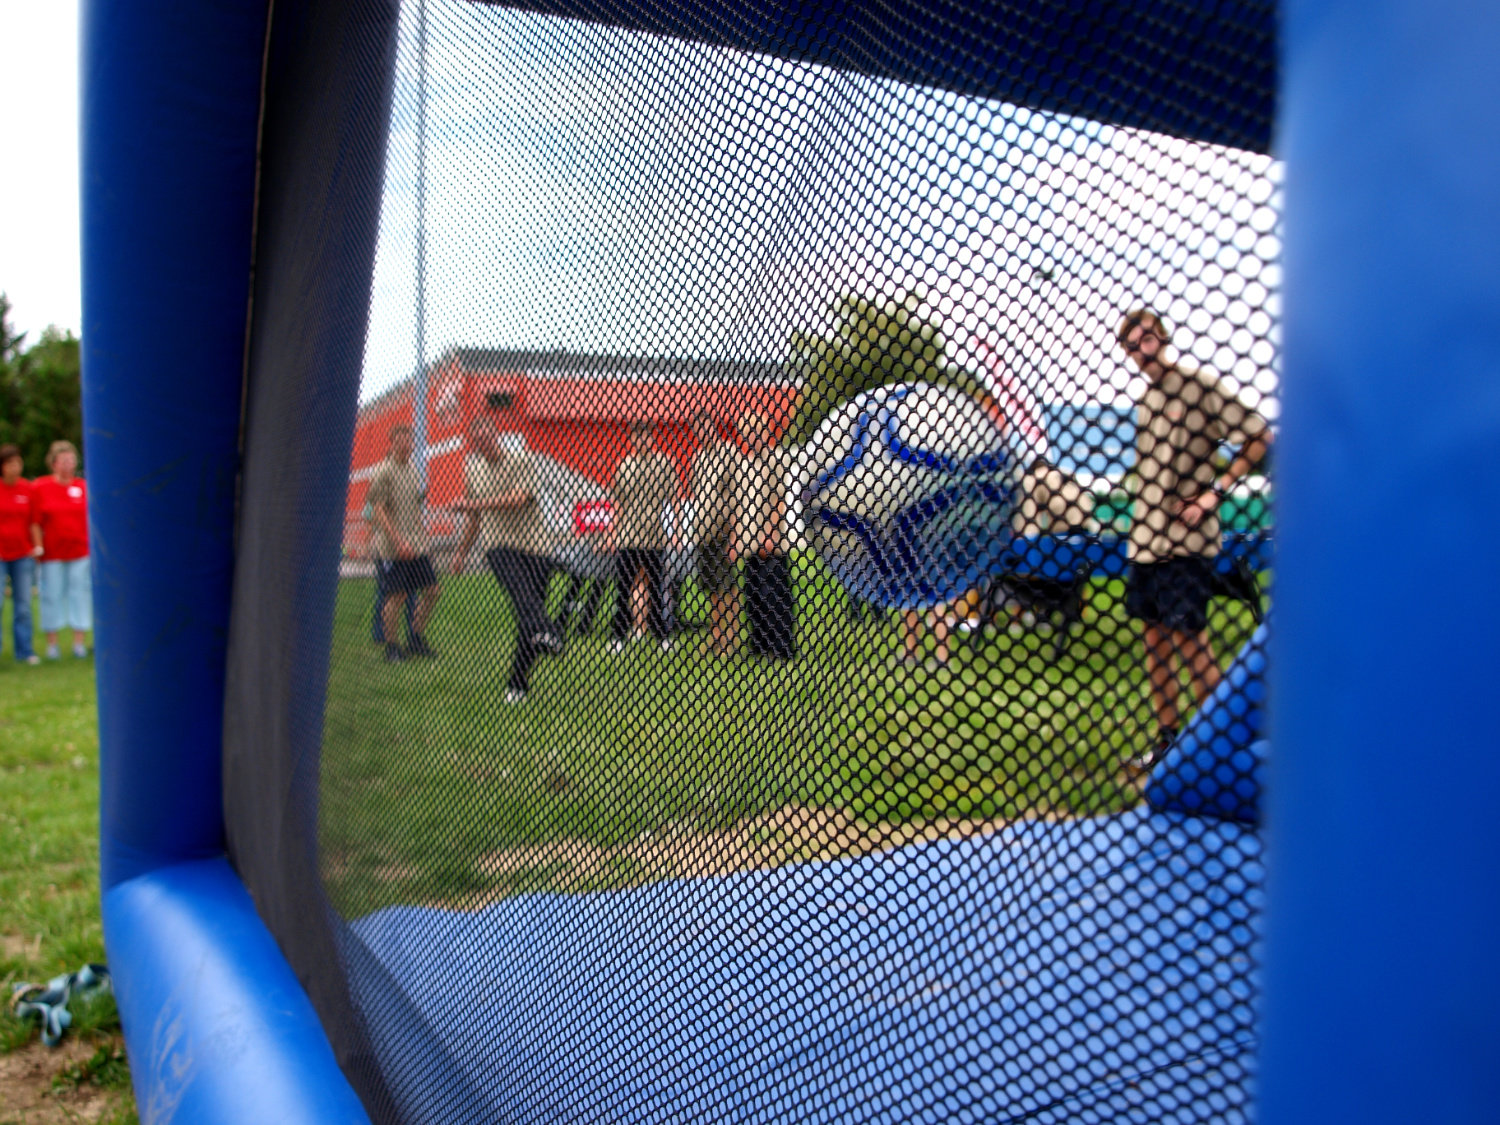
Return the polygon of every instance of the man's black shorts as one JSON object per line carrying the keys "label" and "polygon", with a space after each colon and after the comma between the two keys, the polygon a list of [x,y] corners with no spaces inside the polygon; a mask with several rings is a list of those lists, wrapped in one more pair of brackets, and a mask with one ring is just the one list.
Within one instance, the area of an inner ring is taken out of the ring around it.
{"label": "man's black shorts", "polygon": [[1161,626],[1181,633],[1196,634],[1206,629],[1208,622],[1208,605],[1213,585],[1213,559],[1201,556],[1181,556],[1156,562],[1133,564],[1128,582],[1125,603],[1128,614],[1150,625]]}
{"label": "man's black shorts", "polygon": [[733,590],[735,583],[735,569],[729,558],[729,540],[725,538],[698,545],[696,549],[696,561],[698,582],[703,590],[711,594],[721,594]]}
{"label": "man's black shorts", "polygon": [[430,556],[425,554],[408,559],[377,559],[378,578],[387,593],[412,593],[437,585],[438,581]]}

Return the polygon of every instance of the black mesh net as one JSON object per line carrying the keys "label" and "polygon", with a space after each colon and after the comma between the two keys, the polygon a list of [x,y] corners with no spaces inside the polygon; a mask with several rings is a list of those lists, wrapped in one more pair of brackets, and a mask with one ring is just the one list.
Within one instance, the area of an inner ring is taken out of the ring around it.
{"label": "black mesh net", "polygon": [[711,15],[629,6],[542,12],[438,0],[283,17],[272,41],[226,780],[234,858],[323,1014],[346,1069],[378,1120],[1234,1121],[1248,1116],[1254,1050],[1263,661],[1272,536],[1265,462],[1277,413],[1278,165],[1268,156],[1270,17],[1261,6],[1154,5],[1150,19],[1070,4],[872,9],[724,8]]}

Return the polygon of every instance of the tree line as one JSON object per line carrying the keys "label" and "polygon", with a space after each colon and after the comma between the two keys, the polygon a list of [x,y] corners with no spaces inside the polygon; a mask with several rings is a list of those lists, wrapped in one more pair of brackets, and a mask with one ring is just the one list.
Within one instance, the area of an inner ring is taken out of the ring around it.
{"label": "tree line", "polygon": [[44,457],[53,440],[68,439],[81,451],[83,447],[80,341],[70,333],[49,326],[28,346],[25,333],[14,332],[10,319],[11,304],[5,294],[0,292],[0,444],[15,444],[21,449],[28,478],[46,473]]}
{"label": "tree line", "polygon": [[975,397],[985,397],[985,386],[976,374],[949,365],[945,356],[946,340],[936,320],[922,312],[917,294],[904,292],[882,299],[849,294],[836,300],[830,311],[832,327],[828,335],[794,332],[790,342],[789,372],[801,382],[801,393],[786,440],[794,445],[806,442],[828,415],[864,391],[887,385],[906,382],[925,382],[956,387]]}

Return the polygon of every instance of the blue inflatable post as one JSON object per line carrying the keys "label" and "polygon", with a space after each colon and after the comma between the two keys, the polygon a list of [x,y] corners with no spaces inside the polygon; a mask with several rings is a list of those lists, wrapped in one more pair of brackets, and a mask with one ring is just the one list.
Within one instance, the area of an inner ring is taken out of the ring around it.
{"label": "blue inflatable post", "polygon": [[81,127],[85,461],[91,483],[101,757],[101,854],[104,923],[143,1121],[364,1121],[366,1116],[341,1073],[310,1005],[223,854],[221,736],[260,103],[269,4],[262,0],[187,5],[148,0],[89,0],[82,10]]}
{"label": "blue inflatable post", "polygon": [[[1287,0],[1283,21],[1285,76],[1282,142],[1286,161],[1284,430],[1279,453],[1278,608],[1273,670],[1275,757],[1270,788],[1266,991],[1260,1121],[1264,1124],[1493,1122],[1500,1113],[1500,761],[1495,689],[1500,603],[1493,595],[1500,530],[1486,504],[1500,448],[1500,32],[1500,6],[1469,0]],[[1372,528],[1384,529],[1387,548],[1372,560],[1368,549]]]}
{"label": "blue inflatable post", "polygon": [[1259,821],[1267,745],[1263,739],[1265,729],[1268,626],[1262,623],[1252,634],[1210,697],[1186,725],[1182,734],[1151,773],[1144,795],[1153,808],[1255,823]]}

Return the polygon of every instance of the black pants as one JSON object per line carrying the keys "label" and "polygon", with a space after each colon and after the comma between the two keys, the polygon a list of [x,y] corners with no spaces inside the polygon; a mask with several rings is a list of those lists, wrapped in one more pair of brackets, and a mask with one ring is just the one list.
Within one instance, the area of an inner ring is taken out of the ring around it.
{"label": "black pants", "polygon": [[571,631],[576,623],[579,632],[586,635],[593,632],[602,600],[610,581],[603,578],[592,579],[582,575],[572,574],[564,597],[562,610],[564,627]]}
{"label": "black pants", "polygon": [[508,688],[524,692],[528,690],[530,672],[538,656],[546,650],[548,638],[553,635],[553,623],[546,613],[545,599],[553,565],[547,558],[504,547],[495,547],[486,552],[485,559],[496,579],[511,598],[517,625],[517,646],[507,683]]}
{"label": "black pants", "polygon": [[795,656],[794,611],[789,558],[785,555],[749,556],[745,561],[745,604],[749,627],[748,646],[750,654],[790,660]]}
{"label": "black pants", "polygon": [[616,580],[618,589],[611,636],[613,640],[624,641],[628,637],[631,624],[631,594],[639,571],[645,571],[648,596],[648,624],[651,635],[658,640],[665,639],[666,631],[663,610],[663,552],[651,549],[623,548],[616,552]]}

